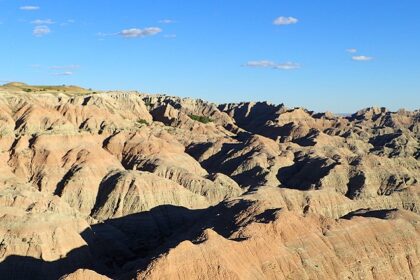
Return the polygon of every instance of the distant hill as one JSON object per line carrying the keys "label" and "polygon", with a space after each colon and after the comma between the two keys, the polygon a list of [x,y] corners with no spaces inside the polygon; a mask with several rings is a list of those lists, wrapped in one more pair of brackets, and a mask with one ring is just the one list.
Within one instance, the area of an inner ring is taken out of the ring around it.
{"label": "distant hill", "polygon": [[38,93],[48,92],[49,93],[59,93],[59,92],[75,94],[86,94],[93,93],[92,90],[83,88],[78,86],[70,85],[55,85],[51,86],[39,85],[30,85],[20,82],[10,82],[0,86],[0,89],[7,90],[19,91],[20,90],[25,92]]}

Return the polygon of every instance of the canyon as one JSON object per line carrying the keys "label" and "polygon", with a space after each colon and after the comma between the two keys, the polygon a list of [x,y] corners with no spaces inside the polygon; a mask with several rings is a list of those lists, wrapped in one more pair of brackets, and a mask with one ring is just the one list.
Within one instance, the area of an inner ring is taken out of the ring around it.
{"label": "canyon", "polygon": [[198,99],[125,91],[96,91],[67,86],[47,87],[10,83],[0,87],[0,275],[12,279],[337,279],[420,279],[420,111],[390,111],[385,108],[366,108],[348,116],[314,112],[304,108],[294,108],[262,102],[216,104]]}

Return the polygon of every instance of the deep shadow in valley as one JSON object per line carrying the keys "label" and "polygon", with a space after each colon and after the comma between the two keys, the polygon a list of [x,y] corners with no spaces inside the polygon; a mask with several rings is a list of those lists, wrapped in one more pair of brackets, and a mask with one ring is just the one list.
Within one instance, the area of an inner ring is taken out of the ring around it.
{"label": "deep shadow in valley", "polygon": [[54,261],[46,261],[44,260],[26,256],[10,255],[4,261],[0,263],[0,279],[17,280],[49,280],[58,279],[64,275],[75,271],[80,268],[88,268],[94,270],[99,270],[92,261],[91,255],[88,246],[84,246],[73,250],[67,254],[64,258]]}
{"label": "deep shadow in valley", "polygon": [[[181,242],[188,240],[194,243],[204,242],[200,237],[204,229],[210,228],[225,238],[230,238],[231,234],[237,229],[237,215],[252,206],[254,202],[246,200],[238,200],[233,202],[223,202],[215,206],[205,209],[192,210],[182,207],[170,205],[157,206],[149,211],[129,215],[119,218],[111,219],[94,225],[80,234],[88,245],[73,250],[62,259],[55,261],[47,261],[30,257],[13,255],[6,258],[0,265],[0,279],[57,279],[80,268],[90,269],[114,279],[131,279],[136,271],[146,268],[149,263],[161,254],[176,246]],[[275,213],[280,209],[270,209],[256,216],[247,222],[253,222],[267,223],[275,219]],[[244,238],[232,239],[239,242]]]}

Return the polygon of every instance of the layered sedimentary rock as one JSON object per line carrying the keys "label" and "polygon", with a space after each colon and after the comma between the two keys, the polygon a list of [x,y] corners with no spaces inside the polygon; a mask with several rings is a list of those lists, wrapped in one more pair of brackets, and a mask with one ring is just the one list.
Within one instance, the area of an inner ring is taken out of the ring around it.
{"label": "layered sedimentary rock", "polygon": [[0,275],[10,275],[10,279],[190,279],[419,279],[420,233],[419,207],[420,155],[420,112],[402,110],[391,112],[384,108],[368,108],[347,116],[337,116],[331,113],[316,113],[303,108],[290,108],[265,102],[216,105],[202,100],[127,92],[94,92],[76,87],[36,87],[13,82],[0,88]]}
{"label": "layered sedimentary rock", "polygon": [[419,228],[417,215],[410,213],[397,211],[389,213],[377,212],[366,212],[364,217],[355,214],[343,219],[335,220],[313,216],[302,217],[292,212],[278,210],[265,220],[265,212],[259,214],[260,218],[248,224],[238,226],[238,230],[226,238],[213,229],[206,229],[197,239],[183,241],[165,255],[151,263],[146,270],[138,272],[137,279],[261,279],[417,279],[420,275],[418,253],[420,248],[418,240]]}

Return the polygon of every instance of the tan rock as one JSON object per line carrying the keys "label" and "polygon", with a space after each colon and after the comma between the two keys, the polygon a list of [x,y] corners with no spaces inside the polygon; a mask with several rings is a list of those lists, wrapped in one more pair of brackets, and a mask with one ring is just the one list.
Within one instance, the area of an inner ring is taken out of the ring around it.
{"label": "tan rock", "polygon": [[203,100],[117,91],[97,92],[74,86],[32,86],[21,83],[10,83],[0,87],[0,275],[17,279],[144,279],[419,279],[420,147],[420,111],[389,111],[384,108],[368,108],[348,116],[312,112],[302,108],[293,108],[261,102],[216,105]]}
{"label": "tan rock", "polygon": [[90,270],[84,269],[78,269],[78,270],[70,274],[64,276],[59,279],[61,280],[103,280],[112,279],[107,277]]}

